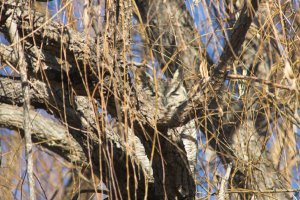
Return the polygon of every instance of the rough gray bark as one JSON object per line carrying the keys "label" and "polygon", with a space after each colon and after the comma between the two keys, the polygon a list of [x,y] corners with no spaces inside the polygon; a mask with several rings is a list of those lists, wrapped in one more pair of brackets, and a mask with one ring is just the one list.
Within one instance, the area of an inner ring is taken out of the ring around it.
{"label": "rough gray bark", "polygon": [[[77,96],[75,102],[75,108],[68,107],[66,108],[68,127],[64,126],[61,121],[57,120],[53,121],[46,116],[40,116],[40,114],[36,114],[36,117],[32,117],[33,133],[33,137],[36,142],[47,141],[47,131],[51,132],[54,136],[49,135],[48,139],[52,142],[41,142],[42,145],[78,166],[84,167],[88,165],[88,159],[85,154],[89,151],[86,136],[95,147],[96,149],[99,144],[99,139],[97,135],[97,126],[95,120],[96,119],[93,108],[93,105],[87,97]],[[149,182],[153,182],[153,172],[143,146],[138,138],[129,132],[128,141],[126,142],[122,139],[118,133],[117,124],[111,123],[106,125],[105,130],[106,138],[103,142],[113,146],[115,148],[114,152],[116,158],[120,157],[124,152],[128,143],[135,150],[129,155],[133,162],[137,163],[140,167],[141,171]],[[63,109],[63,106],[59,96],[52,97],[50,88],[44,83],[37,80],[31,80],[30,83],[31,88],[30,93],[32,97],[30,102],[37,108],[42,108],[47,109],[52,112],[58,120],[60,117],[61,113],[57,112],[56,107]],[[12,104],[22,105],[23,101],[21,90],[22,89],[20,80],[13,80],[9,78],[2,77],[0,81],[1,83],[0,96],[1,102]],[[18,107],[14,109],[10,108],[8,104],[4,104],[3,113],[7,113],[2,116],[3,127],[16,128],[22,128],[21,124],[17,124],[24,118],[20,113],[20,117],[15,117],[16,123],[12,119],[15,111]],[[96,151],[92,158],[98,160],[99,156]],[[76,151],[82,152],[78,155],[76,155]],[[9,108],[12,111],[8,112]],[[98,164],[98,161],[93,162]],[[97,172],[97,168],[94,170]],[[62,92],[57,93],[62,94]]]}
{"label": "rough gray bark", "polygon": [[[61,124],[53,120],[46,117],[35,111],[31,110],[30,112],[32,126],[32,135],[33,141],[42,143],[41,145],[58,154],[67,160],[71,162],[77,163],[79,165],[86,164],[86,158],[83,151],[81,146],[76,142],[76,140],[68,135],[68,130]],[[0,106],[1,118],[1,127],[16,129],[22,129],[23,117],[24,119],[22,108],[20,107],[2,103]],[[48,142],[42,142],[43,141],[50,141]]]}
{"label": "rough gray bark", "polygon": [[[33,13],[24,7],[16,7],[13,3],[1,2],[1,9],[6,10],[14,9],[19,33],[23,33],[24,49],[32,78],[29,83],[32,109],[30,113],[37,116],[39,120],[33,122],[33,141],[53,141],[41,144],[74,164],[88,166],[108,186],[111,198],[116,199],[142,198],[145,196],[149,199],[194,199],[196,190],[194,178],[195,159],[197,148],[196,124],[208,136],[209,144],[217,153],[224,165],[232,163],[231,188],[262,190],[288,187],[288,183],[283,180],[264,149],[267,136],[256,123],[257,119],[262,119],[267,116],[257,114],[262,108],[254,101],[248,104],[242,99],[235,100],[224,88],[224,80],[226,76],[226,67],[232,64],[242,45],[259,4],[256,0],[250,1],[243,8],[231,34],[228,38],[220,60],[213,65],[197,37],[193,21],[186,8],[183,1],[136,1],[139,10],[136,15],[143,23],[147,24],[143,37],[147,46],[146,50],[149,54],[149,59],[155,58],[161,70],[166,72],[167,80],[152,77],[147,73],[148,65],[143,63],[135,63],[126,59],[126,53],[129,48],[130,41],[131,1],[114,1],[106,7],[106,22],[104,32],[94,39],[51,20],[45,25],[44,15],[36,15],[32,24],[30,20]],[[5,127],[14,128],[21,128],[19,123],[23,116],[19,115],[21,105],[24,100],[20,95],[21,85],[16,68],[15,78],[1,77],[0,104],[0,124]],[[11,46],[0,45],[1,61],[15,67],[19,61]],[[55,116],[55,121],[36,113],[35,108],[42,108]],[[6,36],[9,31],[3,26],[9,16],[1,12],[0,29]],[[98,112],[99,108],[111,115],[115,120],[106,120]],[[14,113],[18,114],[15,120],[10,116]],[[247,11],[251,3],[251,16]],[[280,194],[273,197],[288,198]],[[36,49],[44,54],[41,58]],[[253,160],[258,162],[248,164]],[[250,198],[250,193],[244,196]]]}

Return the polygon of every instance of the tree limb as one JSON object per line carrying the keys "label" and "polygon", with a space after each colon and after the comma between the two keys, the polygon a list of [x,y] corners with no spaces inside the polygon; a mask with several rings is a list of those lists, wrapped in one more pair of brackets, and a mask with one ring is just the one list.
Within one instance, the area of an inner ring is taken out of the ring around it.
{"label": "tree limb", "polygon": [[[31,121],[32,127],[32,138],[35,143],[38,143],[52,151],[56,153],[70,162],[75,163],[79,165],[86,164],[87,161],[84,152],[82,148],[68,133],[68,131],[65,126],[61,125],[60,123],[42,115],[34,110],[30,110],[29,113]],[[0,106],[0,124],[2,127],[16,129],[23,129],[23,109],[20,107],[2,103]]]}
{"label": "tree limb", "polygon": [[25,138],[26,165],[28,177],[29,187],[29,195],[30,200],[35,200],[35,182],[33,173],[33,150],[32,152],[33,146],[31,136],[30,117],[29,113],[30,101],[29,89],[27,71],[28,71],[28,67],[27,63],[25,59],[25,55],[24,51],[22,47],[22,43],[20,43],[20,37],[17,29],[17,25],[15,20],[13,20],[13,13],[10,11],[10,15],[6,21],[6,26],[8,30],[11,42],[16,43],[15,51],[18,56],[19,61],[18,65],[20,70],[20,74],[22,85],[22,93],[24,101],[23,104],[23,127]]}

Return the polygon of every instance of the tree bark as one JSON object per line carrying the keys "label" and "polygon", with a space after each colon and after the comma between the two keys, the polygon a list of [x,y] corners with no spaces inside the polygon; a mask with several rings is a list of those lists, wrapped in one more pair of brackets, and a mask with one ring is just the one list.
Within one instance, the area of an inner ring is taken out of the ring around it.
{"label": "tree bark", "polygon": [[[8,31],[3,25],[8,18],[7,10],[14,10],[18,29],[24,43],[24,50],[29,72],[33,78],[29,79],[31,102],[32,136],[33,140],[78,166],[83,168],[87,167],[103,181],[109,190],[109,196],[114,199],[143,199],[195,199],[196,189],[194,169],[196,165],[197,147],[197,130],[200,129],[207,137],[206,139],[221,159],[224,166],[232,162],[230,189],[240,188],[252,190],[264,190],[288,187],[288,182],[281,176],[265,148],[268,135],[257,122],[269,117],[261,110],[268,111],[272,116],[274,99],[266,95],[264,99],[269,107],[265,108],[259,102],[260,96],[250,89],[251,101],[247,102],[247,96],[236,100],[224,84],[228,68],[238,58],[249,28],[260,5],[257,0],[246,3],[231,33],[226,39],[225,47],[218,62],[213,63],[207,53],[194,26],[194,22],[183,1],[176,0],[172,1],[153,0],[141,1],[114,1],[106,4],[106,21],[104,32],[93,38],[52,20],[46,23],[43,15],[37,15],[24,7],[18,7],[14,3],[1,1],[1,10],[0,29],[7,37]],[[14,74],[9,77],[0,77],[0,126],[21,130],[22,115],[19,107],[24,101],[21,95],[21,83],[19,79],[18,58],[12,46],[0,44],[0,61],[15,68]],[[131,3],[136,3],[135,17],[139,19],[142,29],[142,35],[148,57],[144,63],[136,63],[126,57],[130,46]],[[40,114],[35,109],[43,109],[54,116],[55,120]],[[289,193],[272,195],[278,198],[289,198]],[[158,62],[158,69],[147,64],[149,60]],[[148,68],[158,72],[158,77],[149,75]],[[250,198],[253,193],[248,193],[239,197]],[[266,197],[255,195],[259,200]],[[252,9],[249,13],[249,3]],[[180,92],[187,94],[179,96]],[[169,92],[170,87],[175,91]],[[228,192],[223,188],[222,193]]]}

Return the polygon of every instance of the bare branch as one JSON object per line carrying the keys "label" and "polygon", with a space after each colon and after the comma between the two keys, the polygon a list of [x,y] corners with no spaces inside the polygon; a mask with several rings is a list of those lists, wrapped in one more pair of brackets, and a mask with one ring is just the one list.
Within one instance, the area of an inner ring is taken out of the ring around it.
{"label": "bare branch", "polygon": [[[44,116],[37,112],[29,109],[30,122],[32,126],[31,133],[32,131],[32,138],[34,142],[40,144],[45,147],[71,162],[78,165],[86,164],[86,158],[83,150],[81,146],[77,143],[75,139],[71,137],[67,130],[65,126],[56,121],[54,121],[48,117]],[[16,106],[5,104],[0,104],[0,125],[3,127],[16,129],[23,129],[23,123],[24,117],[22,108]]]}
{"label": "bare branch", "polygon": [[211,83],[213,87],[213,89],[217,92],[220,90],[224,83],[224,77],[225,79],[227,73],[226,69],[225,69],[227,65],[231,64],[227,62],[233,58],[231,57],[237,58],[237,54],[245,39],[245,37],[252,22],[259,5],[259,0],[251,0],[251,4],[245,3],[243,8],[238,19],[233,28],[231,35],[227,38],[226,39],[226,43],[219,61],[212,69],[211,79],[212,77]]}
{"label": "bare branch", "polygon": [[27,70],[28,66],[27,63],[25,59],[25,55],[24,51],[20,42],[20,37],[18,31],[16,22],[13,19],[13,13],[11,13],[9,18],[8,18],[6,22],[6,26],[9,31],[10,41],[11,39],[12,43],[16,43],[16,45],[15,50],[18,56],[19,61],[18,65],[20,70],[20,74],[22,85],[22,92],[24,101],[23,106],[23,112],[24,116],[23,120],[23,128],[25,135],[25,142],[27,171],[29,183],[29,195],[31,200],[35,200],[35,182],[33,172],[33,145],[31,139],[30,114],[29,116],[29,112],[30,102],[29,87],[27,74]]}
{"label": "bare branch", "polygon": [[[86,130],[94,131],[94,133],[85,132],[81,132],[80,140],[84,140],[85,136],[82,134],[88,134],[96,145],[99,140],[96,135],[97,131],[97,123],[102,123],[96,121],[97,117],[95,116],[95,112],[92,103],[88,97],[78,96],[76,99],[76,110],[67,107],[67,117],[68,119],[67,124],[71,127],[70,132],[75,138],[79,137],[74,128],[78,128]],[[125,152],[127,149],[128,145],[132,148],[132,152],[130,153],[131,159],[139,164],[147,177],[148,181],[153,181],[153,173],[148,159],[143,146],[141,143],[139,138],[134,135],[130,130],[129,132],[128,141],[126,142],[120,138],[117,128],[116,124],[106,122],[106,126],[105,131],[106,139],[110,140],[115,146]],[[54,99],[50,93],[50,89],[43,83],[39,81],[35,80],[31,80],[30,84],[31,88],[30,92],[31,96],[32,105],[38,108],[40,107],[51,110],[59,116],[53,108],[59,101],[60,98]],[[9,103],[22,104],[23,100],[20,92],[21,90],[21,82],[18,80],[13,80],[9,78],[5,77],[0,77],[0,102],[5,102]],[[47,104],[52,107],[45,106]],[[123,127],[125,125],[119,124]]]}

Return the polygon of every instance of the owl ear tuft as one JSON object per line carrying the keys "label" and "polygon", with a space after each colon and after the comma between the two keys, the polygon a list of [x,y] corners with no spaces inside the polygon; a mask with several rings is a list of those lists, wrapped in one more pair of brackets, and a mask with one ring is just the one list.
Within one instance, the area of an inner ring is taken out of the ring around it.
{"label": "owl ear tuft", "polygon": [[178,69],[174,72],[173,77],[171,82],[173,83],[176,82],[179,82],[181,78],[180,74],[180,70]]}
{"label": "owl ear tuft", "polygon": [[177,69],[174,74],[173,79],[176,79],[176,81],[179,77],[179,69]]}

